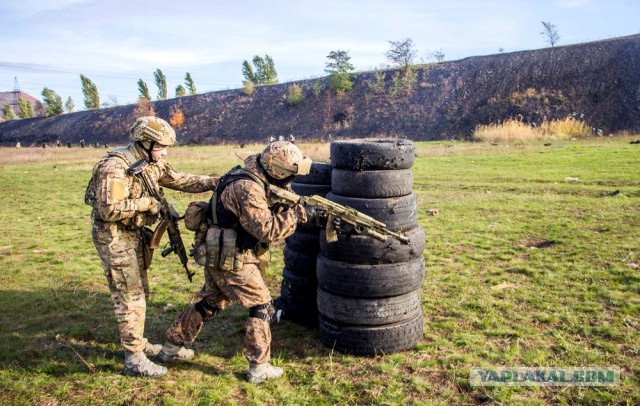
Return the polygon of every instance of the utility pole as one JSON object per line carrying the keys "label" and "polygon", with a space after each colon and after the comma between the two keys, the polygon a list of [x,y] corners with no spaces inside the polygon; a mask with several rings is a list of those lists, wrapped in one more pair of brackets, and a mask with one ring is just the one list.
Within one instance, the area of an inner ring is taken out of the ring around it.
{"label": "utility pole", "polygon": [[14,86],[10,103],[10,107],[11,107],[15,114],[18,114],[19,108],[19,97],[21,92],[20,89],[17,77],[14,77]]}

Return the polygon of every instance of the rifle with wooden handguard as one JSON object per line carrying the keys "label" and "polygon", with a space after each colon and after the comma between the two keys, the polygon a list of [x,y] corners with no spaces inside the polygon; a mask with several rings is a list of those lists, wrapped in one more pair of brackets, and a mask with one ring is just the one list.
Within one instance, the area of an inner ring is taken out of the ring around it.
{"label": "rifle with wooden handguard", "polygon": [[333,242],[337,241],[337,233],[334,220],[340,219],[340,221],[351,225],[356,233],[368,236],[382,241],[386,241],[387,236],[391,236],[406,244],[410,243],[409,238],[401,233],[392,231],[387,228],[385,224],[373,218],[350,207],[339,204],[317,195],[307,196],[300,196],[293,192],[278,187],[270,184],[269,190],[273,201],[289,205],[298,204],[319,206],[327,215],[326,236],[327,242]]}

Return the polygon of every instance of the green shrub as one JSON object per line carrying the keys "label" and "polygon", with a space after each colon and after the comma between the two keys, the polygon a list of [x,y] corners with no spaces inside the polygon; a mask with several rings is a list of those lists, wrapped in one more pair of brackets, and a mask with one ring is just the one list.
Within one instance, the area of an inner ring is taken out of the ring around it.
{"label": "green shrub", "polygon": [[349,91],[353,88],[353,84],[348,73],[332,73],[328,79],[328,85],[331,90],[338,91]]}
{"label": "green shrub", "polygon": [[288,104],[292,106],[295,106],[301,103],[304,99],[304,95],[302,89],[300,85],[294,83],[293,85],[289,86],[286,99]]}

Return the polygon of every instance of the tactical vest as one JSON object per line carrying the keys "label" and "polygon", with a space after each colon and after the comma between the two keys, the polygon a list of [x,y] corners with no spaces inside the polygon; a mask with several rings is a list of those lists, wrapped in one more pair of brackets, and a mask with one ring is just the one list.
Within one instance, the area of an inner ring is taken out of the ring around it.
{"label": "tactical vest", "polygon": [[[248,179],[254,181],[264,188],[266,194],[270,186],[256,175],[239,166],[237,166],[232,169],[220,179],[209,203],[210,210],[207,216],[213,224],[221,228],[231,228],[237,231],[237,246],[241,251],[249,249],[256,249],[260,241],[245,230],[240,224],[236,215],[225,208],[219,200],[219,197],[228,185],[235,181],[242,179]],[[263,249],[268,248],[263,245]]]}

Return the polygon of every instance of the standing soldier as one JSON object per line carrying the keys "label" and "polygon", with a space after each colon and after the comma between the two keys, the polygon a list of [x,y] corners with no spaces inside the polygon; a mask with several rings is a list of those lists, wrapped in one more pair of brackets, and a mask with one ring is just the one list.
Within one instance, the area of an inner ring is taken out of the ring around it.
{"label": "standing soldier", "polygon": [[[286,188],[296,175],[309,173],[311,160],[303,155],[296,145],[284,141],[271,142],[262,153],[250,156],[244,160],[244,168],[236,167],[221,178],[209,204],[202,222],[205,232],[196,233],[195,253],[204,251],[205,258],[195,257],[198,262],[205,265],[205,283],[198,295],[202,299],[191,305],[176,318],[166,334],[166,340],[158,357],[163,362],[171,362],[183,347],[194,341],[205,321],[215,316],[230,303],[238,303],[249,310],[249,316],[246,321],[242,348],[249,365],[247,380],[252,383],[260,383],[267,379],[277,378],[283,374],[283,369],[270,365],[271,322],[279,320],[279,312],[275,307],[263,277],[268,265],[268,254],[269,244],[284,239],[295,231],[297,224],[315,220],[317,216],[316,207],[297,205],[283,209],[269,199],[269,184]],[[199,249],[204,243],[206,250]],[[201,224],[198,229],[204,230]]]}
{"label": "standing soldier", "polygon": [[[211,177],[187,174],[175,171],[163,158],[167,153],[167,148],[176,142],[176,132],[166,121],[156,117],[140,117],[130,129],[132,143],[126,147],[117,148],[107,154],[95,165],[86,193],[85,202],[93,207],[91,215],[93,221],[92,238],[99,254],[108,283],[119,330],[121,342],[125,352],[124,374],[151,377],[160,377],[166,373],[167,369],[148,360],[145,354],[156,355],[162,347],[158,344],[150,344],[144,336],[144,328],[148,287],[147,269],[150,264],[150,256],[145,257],[147,225],[151,225],[158,220],[159,203],[149,195],[140,179],[129,174],[127,169],[143,158],[148,162],[147,172],[152,181],[162,186],[185,192],[203,192],[215,189],[216,179]],[[193,357],[193,351],[178,351],[178,358],[187,359]]]}

